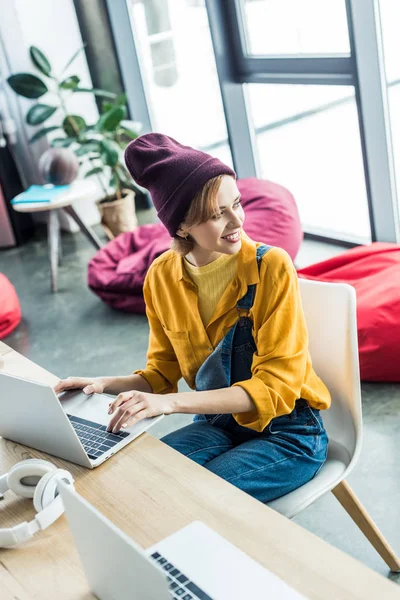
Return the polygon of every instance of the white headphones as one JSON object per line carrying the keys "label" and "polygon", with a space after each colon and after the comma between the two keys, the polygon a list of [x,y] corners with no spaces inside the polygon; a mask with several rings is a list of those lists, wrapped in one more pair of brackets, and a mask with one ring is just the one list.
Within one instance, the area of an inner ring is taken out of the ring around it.
{"label": "white headphones", "polygon": [[33,498],[34,509],[38,512],[31,522],[24,522],[13,527],[0,529],[0,548],[11,547],[29,539],[37,532],[45,529],[57,520],[64,512],[61,496],[58,495],[57,484],[61,480],[73,486],[74,480],[70,472],[58,468],[53,464],[47,461],[38,459],[28,459],[14,465],[8,473],[0,477],[0,499],[7,490],[13,491],[16,495],[27,498]]}

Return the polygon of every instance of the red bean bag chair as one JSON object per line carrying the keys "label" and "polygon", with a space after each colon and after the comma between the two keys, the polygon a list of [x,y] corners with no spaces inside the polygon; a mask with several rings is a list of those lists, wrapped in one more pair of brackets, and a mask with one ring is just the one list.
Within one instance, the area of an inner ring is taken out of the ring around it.
{"label": "red bean bag chair", "polygon": [[245,214],[244,229],[249,237],[255,241],[282,248],[287,251],[294,261],[303,238],[303,234],[296,202],[291,193],[283,187],[272,182],[255,178],[247,178],[236,181],[242,198],[242,204]]}
{"label": "red bean bag chair", "polygon": [[[137,313],[145,313],[145,307],[142,292],[144,279],[148,269],[155,258],[170,248],[171,239],[165,227],[159,223],[139,227],[133,231],[120,235],[97,252],[88,264],[88,286],[105,302],[116,309]],[[278,184],[253,178],[237,180],[237,184],[241,194],[245,217],[244,230],[254,240],[284,248],[294,260],[303,238],[299,215],[295,201],[291,193]]]}
{"label": "red bean bag chair", "polygon": [[9,335],[19,324],[21,320],[21,311],[19,301],[15,289],[8,279],[4,275],[0,273],[0,339],[2,339]]}
{"label": "red bean bag chair", "polygon": [[335,257],[299,270],[298,275],[303,278],[331,282],[344,282],[352,285],[356,289],[359,352],[361,379],[365,381],[377,381],[396,382],[400,381],[399,349],[400,345],[400,246],[392,243],[373,243],[369,245],[357,247]]}

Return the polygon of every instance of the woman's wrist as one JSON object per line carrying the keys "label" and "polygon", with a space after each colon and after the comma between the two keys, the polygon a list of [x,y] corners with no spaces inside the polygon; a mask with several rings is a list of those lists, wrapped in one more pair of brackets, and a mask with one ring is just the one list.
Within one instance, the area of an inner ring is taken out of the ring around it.
{"label": "woman's wrist", "polygon": [[152,393],[153,391],[150,385],[145,378],[137,374],[126,376],[104,377],[99,378],[104,385],[104,392],[113,395],[117,395],[123,392],[134,390],[148,393]]}
{"label": "woman's wrist", "polygon": [[195,414],[240,413],[249,412],[256,409],[255,405],[246,391],[240,386],[198,392],[185,392],[168,394],[169,402],[171,409],[171,413]]}
{"label": "woman's wrist", "polygon": [[177,413],[181,413],[183,412],[180,408],[180,402],[182,395],[183,397],[184,392],[180,392],[182,393],[176,393],[166,394],[165,397],[166,401],[167,399],[168,412],[164,412],[164,414],[168,414],[169,415]]}
{"label": "woman's wrist", "polygon": [[99,377],[98,379],[101,383],[103,386],[103,392],[106,393],[112,393],[110,388],[114,387],[116,379],[118,378],[114,377]]}

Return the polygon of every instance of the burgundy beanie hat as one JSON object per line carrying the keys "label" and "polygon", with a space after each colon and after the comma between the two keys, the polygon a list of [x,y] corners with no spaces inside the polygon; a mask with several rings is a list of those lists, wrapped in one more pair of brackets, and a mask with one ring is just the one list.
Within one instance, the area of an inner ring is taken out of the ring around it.
{"label": "burgundy beanie hat", "polygon": [[219,175],[224,174],[236,177],[235,172],[219,160],[203,152],[181,144],[169,136],[158,133],[150,133],[141,136],[129,143],[125,151],[125,161],[130,174],[137,183],[149,190],[159,218],[165,226],[172,237],[175,235],[187,212],[193,198],[202,188],[208,180]]}

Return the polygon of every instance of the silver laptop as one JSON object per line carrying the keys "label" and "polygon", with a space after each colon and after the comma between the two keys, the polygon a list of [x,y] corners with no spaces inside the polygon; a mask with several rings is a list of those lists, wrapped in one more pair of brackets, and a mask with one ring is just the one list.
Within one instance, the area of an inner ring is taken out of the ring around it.
{"label": "silver laptop", "polygon": [[57,397],[52,387],[4,373],[0,373],[0,436],[89,468],[93,468],[98,466],[161,419],[164,415],[142,421],[115,434],[106,432],[106,428],[111,418],[108,413],[109,403],[114,397],[103,394],[93,394],[88,396],[80,390],[65,391]]}
{"label": "silver laptop", "polygon": [[60,483],[59,488],[69,524],[91,591],[101,600],[200,600],[241,600],[255,598],[264,598],[284,600],[305,600],[305,598],[280,579],[204,524],[196,521],[144,551],[66,483]]}

